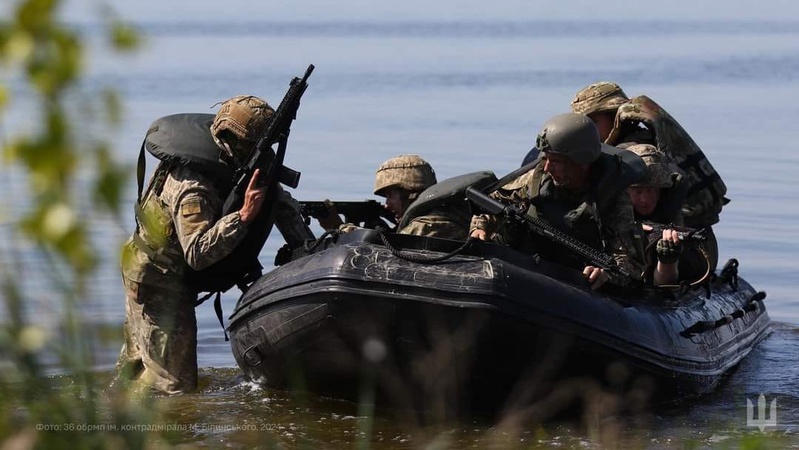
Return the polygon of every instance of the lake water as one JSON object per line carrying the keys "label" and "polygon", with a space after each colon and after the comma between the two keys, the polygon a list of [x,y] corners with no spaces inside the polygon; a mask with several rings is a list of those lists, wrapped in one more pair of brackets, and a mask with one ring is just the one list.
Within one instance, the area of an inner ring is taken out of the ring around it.
{"label": "lake water", "polygon": [[[505,2],[493,8],[474,1],[432,6],[418,1],[376,9],[364,0],[347,5],[261,6],[201,1],[188,12],[149,2],[118,3],[122,16],[137,23],[146,38],[146,46],[135,56],[119,57],[96,48],[84,89],[115,85],[125,100],[125,124],[113,137],[117,157],[133,166],[148,124],[164,115],[182,112],[214,112],[213,104],[237,94],[257,94],[277,106],[293,76],[301,76],[310,62],[316,66],[292,131],[285,164],[302,172],[300,186],[291,193],[300,200],[371,200],[374,170],[382,161],[401,153],[419,153],[433,165],[440,179],[486,168],[501,176],[517,167],[543,121],[566,110],[576,90],[599,79],[617,81],[628,95],[646,94],[661,104],[691,133],[727,184],[730,200],[717,227],[721,263],[733,257],[741,261],[741,275],[767,295],[766,303],[776,331],[752,353],[715,394],[653,414],[643,422],[622,421],[621,436],[631,444],[667,448],[689,438],[707,447],[753,430],[745,421],[746,399],[762,394],[780,401],[778,434],[799,446],[799,300],[793,262],[799,252],[799,203],[795,200],[799,167],[799,126],[799,23],[793,3],[772,1],[755,8],[743,2],[706,2],[724,6],[724,15],[703,3],[685,20],[678,4],[638,18],[619,1],[609,2],[627,12],[615,15],[588,2],[573,2],[574,12],[553,2]],[[236,419],[274,425],[275,442],[295,443],[298,434],[317,444],[356,442],[349,405],[329,399],[315,399],[308,408],[294,406],[286,394],[257,389],[242,381],[210,303],[197,309],[202,392],[175,401],[181,411],[195,407],[204,414],[185,413],[180,420],[226,420],[219,407]],[[114,332],[120,330],[124,314],[123,297],[114,250],[133,230],[132,207],[119,223],[99,218],[96,239],[105,259],[83,308],[88,323]],[[545,437],[528,433],[526,442],[589,447],[595,435],[567,424],[549,428]],[[388,421],[377,420],[374,447],[416,446],[429,441]],[[447,431],[443,442],[456,447],[484,445],[491,424],[465,424]],[[38,322],[59,321],[53,293],[32,277],[25,282],[42,292],[28,308]],[[24,185],[15,173],[5,169],[0,185],[10,195],[0,203],[6,212],[24,208]],[[119,342],[98,342],[96,370],[108,374],[114,363]],[[67,15],[91,36],[97,29],[83,17],[89,6],[72,3]],[[33,272],[43,264],[34,250],[25,248],[13,260]],[[20,116],[6,118],[5,132],[32,123],[23,97]],[[281,240],[275,231],[264,248],[261,261],[268,270]],[[199,434],[196,441],[240,444],[234,433]],[[232,291],[222,296],[226,314],[232,311],[237,296]],[[132,205],[136,190],[132,170],[126,204]],[[12,261],[4,250],[3,264]]]}

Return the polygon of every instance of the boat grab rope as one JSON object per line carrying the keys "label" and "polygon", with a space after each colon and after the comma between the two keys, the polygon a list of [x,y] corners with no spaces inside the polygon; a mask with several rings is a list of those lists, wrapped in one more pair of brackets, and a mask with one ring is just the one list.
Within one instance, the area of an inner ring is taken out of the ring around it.
{"label": "boat grab rope", "polygon": [[[684,292],[693,287],[704,284],[706,288],[706,297],[710,298],[710,284],[711,266],[709,254],[703,247],[697,247],[697,249],[703,258],[705,263],[705,270],[704,274],[693,282],[683,281],[678,284],[669,284],[656,286],[659,289],[664,289],[668,290],[673,289],[678,289]],[[734,289],[737,289],[737,277],[736,280],[736,285]]]}
{"label": "boat grab rope", "polygon": [[730,323],[734,320],[742,317],[748,312],[753,311],[757,311],[762,307],[761,304],[766,297],[766,293],[762,290],[752,295],[747,301],[743,307],[716,320],[702,321],[697,322],[680,333],[684,337],[690,338],[692,335],[705,332],[710,331]]}
{"label": "boat grab rope", "polygon": [[470,236],[463,244],[454,250],[444,255],[431,257],[419,254],[411,253],[400,250],[390,243],[386,234],[382,229],[378,228],[376,230],[378,233],[384,246],[395,256],[401,259],[413,262],[425,264],[434,264],[442,262],[462,252],[473,243],[476,238]]}

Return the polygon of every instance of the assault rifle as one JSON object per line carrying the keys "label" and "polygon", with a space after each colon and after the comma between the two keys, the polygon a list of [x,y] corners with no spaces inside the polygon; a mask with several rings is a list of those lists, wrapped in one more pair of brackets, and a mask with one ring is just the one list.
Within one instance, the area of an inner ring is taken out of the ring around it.
{"label": "assault rifle", "polygon": [[[382,203],[375,200],[366,200],[362,201],[341,201],[331,202],[333,207],[337,213],[343,215],[347,223],[359,224],[363,223],[363,227],[372,228],[378,225],[385,226],[385,223],[380,219],[384,219],[389,223],[393,225],[397,224],[395,217]],[[328,217],[331,211],[326,202],[322,201],[300,201],[300,213],[305,218],[306,224],[309,224],[311,218],[322,219]]]}
{"label": "assault rifle", "polygon": [[[255,145],[249,156],[246,164],[235,171],[233,180],[235,184],[223,205],[223,216],[240,209],[243,204],[245,192],[254,171],[260,169],[259,180],[261,185],[266,185],[263,207],[258,215],[248,228],[247,234],[231,253],[207,268],[197,271],[190,271],[187,275],[187,283],[199,292],[225,292],[233,286],[238,285],[242,292],[262,274],[262,266],[259,261],[258,257],[272,228],[274,215],[274,201],[277,196],[279,182],[295,188],[299,181],[299,173],[283,166],[283,162],[291,123],[295,119],[301,97],[307,87],[307,80],[314,68],[310,64],[302,79],[293,77],[289,88],[277,109],[270,119],[270,123]],[[276,154],[271,146],[278,141],[278,149]],[[217,315],[221,317],[221,305]]]}
{"label": "assault rifle", "polygon": [[582,259],[585,264],[601,268],[609,271],[611,276],[617,275],[628,279],[632,279],[630,274],[618,264],[612,256],[597,250],[557,229],[544,220],[529,215],[514,206],[505,205],[473,187],[468,187],[465,193],[468,199],[488,214],[499,215],[523,221],[535,233],[563,247]]}
{"label": "assault rifle", "polygon": [[[234,186],[223,205],[223,216],[241,208],[246,190],[250,180],[255,170],[260,169],[258,184],[262,186],[266,184],[267,188],[264,205],[270,205],[278,182],[296,189],[299,182],[300,173],[283,166],[287,142],[291,126],[300,105],[300,100],[307,87],[307,80],[314,69],[314,65],[310,64],[301,80],[295,76],[290,83],[290,87],[276,110],[269,120],[269,125],[257,141],[255,146],[247,158],[247,162],[236,170],[234,174]],[[276,153],[272,150],[272,145],[278,142],[278,149]]]}
{"label": "assault rifle", "polygon": [[644,221],[641,226],[651,228],[651,231],[645,228],[644,231],[650,232],[662,236],[663,230],[670,229],[675,230],[679,239],[682,241],[695,240],[693,241],[703,242],[707,239],[704,228],[698,229],[665,224],[658,223],[654,222]]}

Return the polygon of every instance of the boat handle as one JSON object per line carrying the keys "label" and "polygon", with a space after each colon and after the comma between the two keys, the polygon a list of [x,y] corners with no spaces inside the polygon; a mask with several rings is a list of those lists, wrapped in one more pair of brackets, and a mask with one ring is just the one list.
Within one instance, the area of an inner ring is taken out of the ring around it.
{"label": "boat handle", "polygon": [[734,320],[743,317],[747,312],[759,310],[760,304],[766,297],[766,293],[762,290],[752,295],[743,307],[735,311],[716,320],[702,321],[697,322],[680,333],[684,337],[690,337],[695,334],[701,333],[715,329],[728,324]]}

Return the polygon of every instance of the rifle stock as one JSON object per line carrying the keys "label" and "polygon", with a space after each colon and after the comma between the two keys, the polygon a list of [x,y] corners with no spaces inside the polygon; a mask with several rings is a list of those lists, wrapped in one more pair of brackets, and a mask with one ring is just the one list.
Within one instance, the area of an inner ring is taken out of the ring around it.
{"label": "rifle stock", "polygon": [[[307,87],[307,80],[315,68],[311,63],[302,78],[293,78],[286,94],[270,119],[270,122],[263,134],[258,139],[245,164],[236,170],[233,181],[234,185],[223,206],[223,216],[241,208],[249,181],[256,169],[262,169],[258,181],[259,185],[267,185],[266,200],[272,199],[278,182],[296,189],[301,173],[283,166],[287,141],[290,131],[291,124],[296,117],[297,111],[300,105],[300,100]],[[276,154],[272,148],[273,143],[278,143],[278,149]]]}
{"label": "rifle stock", "polygon": [[619,265],[612,256],[597,250],[559,230],[540,218],[533,217],[511,206],[505,205],[472,186],[466,189],[466,197],[485,212],[494,215],[499,215],[523,221],[533,232],[565,248],[581,258],[587,264],[604,269],[629,279],[631,275]]}

